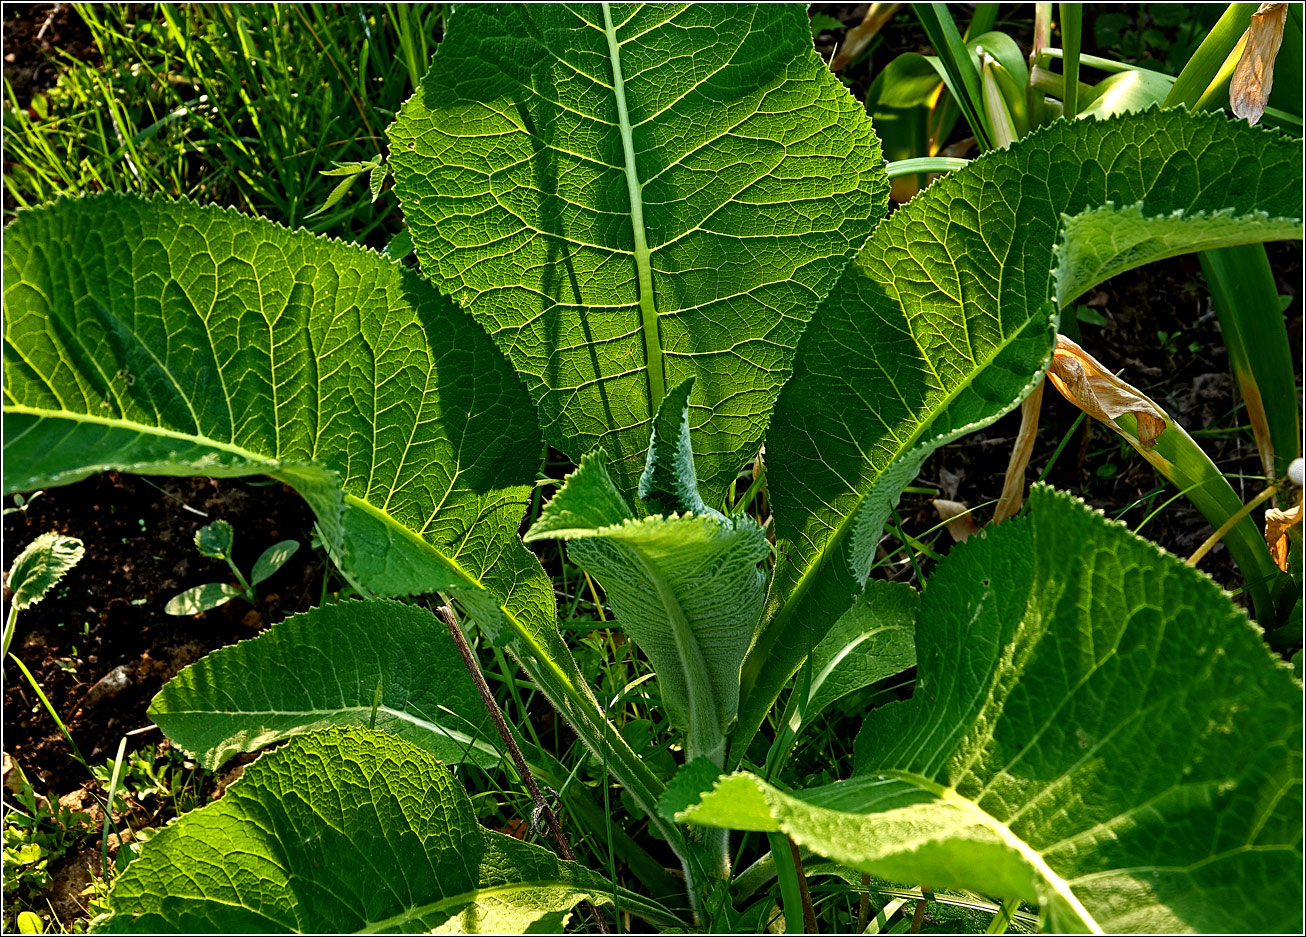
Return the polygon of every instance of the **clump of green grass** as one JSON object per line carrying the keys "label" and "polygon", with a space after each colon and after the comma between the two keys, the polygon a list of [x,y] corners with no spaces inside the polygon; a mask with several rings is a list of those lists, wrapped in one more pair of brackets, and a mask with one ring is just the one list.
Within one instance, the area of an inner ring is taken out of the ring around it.
{"label": "clump of green grass", "polygon": [[365,161],[385,152],[385,127],[424,74],[442,26],[441,6],[378,5],[337,11],[311,5],[156,5],[79,5],[103,62],[92,66],[60,52],[57,86],[21,102],[5,80],[4,125],[7,152],[4,185],[8,209],[38,205],[59,197],[109,190],[194,198],[382,247],[401,222],[392,199],[346,198],[315,217],[337,181],[319,174],[336,162]]}

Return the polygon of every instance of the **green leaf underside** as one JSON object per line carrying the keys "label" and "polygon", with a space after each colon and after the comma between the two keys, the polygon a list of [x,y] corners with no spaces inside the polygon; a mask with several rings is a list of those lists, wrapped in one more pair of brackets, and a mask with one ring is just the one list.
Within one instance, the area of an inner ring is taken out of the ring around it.
{"label": "green leaf underside", "polygon": [[953,550],[923,595],[917,630],[919,678],[912,700],[874,710],[859,736],[854,779],[790,796],[747,774],[732,775],[678,818],[745,829],[783,830],[797,842],[828,857],[903,882],[967,888],[993,897],[1038,900],[1049,930],[1301,932],[1301,693],[1286,667],[1274,660],[1247,619],[1209,579],[1064,494],[1035,486],[1029,517],[1005,522]]}
{"label": "green leaf underside", "polygon": [[209,769],[216,770],[236,753],[256,751],[282,739],[332,725],[373,726],[373,703],[380,689],[374,727],[408,740],[447,764],[469,760],[484,766],[501,761],[497,748],[484,740],[482,731],[488,715],[446,628],[427,610],[391,601],[371,599],[321,607],[287,618],[257,637],[216,651],[182,671],[162,689],[150,705],[149,716],[166,735]]}
{"label": "green leaf underside", "polygon": [[[187,814],[160,831],[117,879],[108,900],[113,916],[96,921],[99,930],[118,932],[334,933],[345,932],[401,932],[518,933],[538,922],[561,928],[566,912],[581,901],[610,902],[614,886],[576,864],[561,862],[545,849],[480,828],[469,799],[444,766],[418,747],[392,736],[356,728],[335,728],[295,739],[251,764],[218,802]],[[618,892],[623,908],[667,924],[675,919],[624,889]]]}
{"label": "green leaf underside", "polygon": [[9,230],[5,255],[5,486],[8,491],[69,482],[106,469],[165,474],[271,475],[295,485],[314,506],[348,573],[377,594],[469,587],[495,566],[524,566],[510,557],[537,450],[527,395],[499,353],[474,324],[419,277],[364,250],[224,211],[183,204],[104,195],[25,213]]}
{"label": "green leaf underside", "polygon": [[811,655],[811,675],[803,702],[804,679],[800,677],[781,724],[792,727],[802,711],[800,725],[808,725],[842,696],[903,671],[916,664],[914,632],[919,596],[915,589],[904,583],[871,580],[851,608],[840,617]]}
{"label": "green leaf underside", "polygon": [[[717,513],[635,518],[609,477],[600,452],[586,456],[525,537],[527,541],[549,538],[567,539],[570,559],[598,578],[625,633],[647,654],[658,676],[660,692],[672,725],[689,731],[689,757],[703,754],[721,761],[724,736],[737,711],[739,665],[762,606],[766,575],[757,565],[770,551],[763,531],[749,515],[726,518]],[[692,490],[692,476],[680,485]]]}
{"label": "green leaf underside", "polygon": [[614,457],[613,476],[624,495],[632,492],[644,462],[650,422],[665,389],[696,377],[692,401],[698,473],[713,504],[757,449],[776,393],[788,374],[794,346],[811,312],[887,208],[887,184],[879,146],[864,112],[816,56],[802,6],[651,5],[469,5],[455,9],[426,79],[389,131],[396,186],[424,272],[483,322],[523,375],[540,408],[547,440],[574,457],[602,445]]}
{"label": "green leaf underside", "polygon": [[1213,115],[1156,110],[1104,120],[1053,123],[935,183],[879,227],[811,320],[767,435],[768,481],[774,512],[778,559],[764,623],[744,663],[738,749],[740,753],[786,681],[859,591],[890,506],[934,448],[993,421],[1016,406],[1039,379],[1049,359],[1055,331],[1052,274],[1061,218],[1102,204],[1141,205],[1147,215],[1220,211],[1281,213],[1301,203],[1301,142]]}
{"label": "green leaf underside", "polygon": [[22,611],[39,602],[84,556],[84,545],[79,539],[50,532],[38,536],[14,559],[7,577],[6,584],[13,594],[11,601],[13,609]]}
{"label": "green leaf underside", "polygon": [[1054,297],[1062,309],[1091,288],[1119,273],[1166,257],[1263,241],[1303,239],[1303,227],[1301,218],[1272,218],[1264,213],[1237,216],[1230,211],[1191,214],[1182,212],[1156,217],[1144,216],[1142,204],[1118,208],[1108,204],[1062,220],[1061,242],[1057,245],[1054,275]]}

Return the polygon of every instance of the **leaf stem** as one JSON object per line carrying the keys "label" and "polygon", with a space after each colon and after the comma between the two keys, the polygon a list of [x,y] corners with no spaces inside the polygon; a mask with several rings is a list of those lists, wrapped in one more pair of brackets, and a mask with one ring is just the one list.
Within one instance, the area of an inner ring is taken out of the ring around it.
{"label": "leaf stem", "polygon": [[[451,607],[446,604],[436,609],[435,614],[444,622],[487,709],[521,779],[535,803],[535,811],[557,844],[562,857],[568,861],[576,861],[575,856],[559,824],[556,816],[541,792],[529,767],[509,728],[459,625]],[[593,917],[600,932],[604,934],[610,933],[605,919],[597,907],[587,901],[586,905]]]}
{"label": "leaf stem", "polygon": [[625,161],[625,172],[630,201],[630,209],[634,241],[634,257],[637,269],[642,332],[645,350],[650,400],[649,417],[656,413],[665,394],[665,378],[657,312],[654,302],[650,257],[647,244],[643,214],[642,189],[636,165],[632,131],[626,99],[620,57],[620,45],[617,40],[609,3],[602,3],[605,31],[613,73],[615,98]]}

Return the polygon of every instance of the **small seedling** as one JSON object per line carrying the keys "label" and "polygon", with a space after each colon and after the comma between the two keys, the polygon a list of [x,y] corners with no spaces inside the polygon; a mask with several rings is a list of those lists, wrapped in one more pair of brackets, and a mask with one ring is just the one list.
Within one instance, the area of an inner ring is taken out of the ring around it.
{"label": "small seedling", "polygon": [[7,507],[0,511],[0,515],[5,516],[15,513],[21,513],[25,514],[27,509],[36,498],[43,494],[43,490],[38,490],[25,497],[22,493],[14,494],[13,499],[14,503],[12,507]]}
{"label": "small seedling", "polygon": [[193,615],[219,607],[236,597],[241,597],[253,605],[257,599],[256,586],[277,572],[299,548],[299,542],[292,540],[280,541],[265,550],[256,561],[248,580],[232,560],[234,533],[232,526],[226,520],[218,520],[199,529],[194,538],[196,547],[201,554],[209,558],[225,560],[238,580],[239,586],[226,583],[209,583],[191,588],[172,598],[165,607],[165,613],[180,616]]}
{"label": "small seedling", "polygon": [[13,594],[3,636],[3,647],[0,651],[0,657],[8,653],[16,625],[18,613],[39,602],[84,555],[83,541],[51,532],[37,537],[15,560],[8,575],[8,586]]}

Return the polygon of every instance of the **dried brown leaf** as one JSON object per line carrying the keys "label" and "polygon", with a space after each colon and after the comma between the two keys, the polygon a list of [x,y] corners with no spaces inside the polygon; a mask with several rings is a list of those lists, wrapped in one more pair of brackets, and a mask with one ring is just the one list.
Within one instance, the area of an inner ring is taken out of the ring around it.
{"label": "dried brown leaf", "polygon": [[943,499],[934,499],[932,503],[940,519],[945,522],[946,528],[955,542],[963,542],[977,532],[977,527],[968,507],[965,503]]}
{"label": "dried brown leaf", "polygon": [[1272,557],[1281,570],[1287,571],[1289,549],[1288,530],[1303,521],[1303,504],[1299,504],[1294,508],[1287,510],[1268,508],[1265,513],[1265,538]]}
{"label": "dried brown leaf", "polygon": [[1247,119],[1254,126],[1262,117],[1272,88],[1274,63],[1282,42],[1288,8],[1288,3],[1262,3],[1253,15],[1245,37],[1245,46],[1231,79],[1229,91],[1231,108],[1236,117]]}
{"label": "dried brown leaf", "polygon": [[1048,378],[1063,396],[1088,414],[1123,435],[1128,435],[1113,421],[1118,417],[1131,413],[1137,421],[1138,435],[1136,441],[1142,448],[1150,450],[1166,427],[1166,414],[1136,388],[1117,377],[1074,342],[1059,333],[1052,363],[1048,371]]}
{"label": "dried brown leaf", "polygon": [[1022,405],[1022,420],[1018,436],[1012,450],[1001,495],[993,516],[993,523],[998,523],[1016,514],[1021,508],[1025,490],[1025,473],[1037,434],[1044,383],[1040,382]]}
{"label": "dried brown leaf", "polygon": [[831,72],[838,72],[853,61],[900,7],[899,3],[871,3],[862,21],[859,25],[848,30],[843,44],[834,57],[830,65]]}

